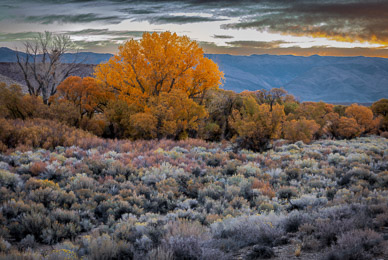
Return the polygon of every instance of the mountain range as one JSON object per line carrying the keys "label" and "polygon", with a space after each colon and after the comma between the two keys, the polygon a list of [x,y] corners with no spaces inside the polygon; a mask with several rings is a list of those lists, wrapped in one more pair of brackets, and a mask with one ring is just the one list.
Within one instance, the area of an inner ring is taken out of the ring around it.
{"label": "mountain range", "polygon": [[[347,103],[351,102],[364,103],[373,102],[383,98],[388,98],[388,59],[371,57],[338,57],[313,55],[308,57],[287,55],[262,55],[238,56],[223,54],[206,54],[206,56],[218,64],[220,69],[224,72],[225,78],[222,88],[239,92],[246,90],[270,89],[276,87],[282,87],[302,101],[323,101],[331,103]],[[6,48],[0,48],[0,75],[5,76],[17,81],[14,70],[1,69],[7,63],[16,63],[16,51]],[[88,52],[80,52],[78,60],[83,60],[88,70],[85,74],[92,72],[91,65],[107,61],[113,55]],[[71,62],[74,58],[74,54],[69,53],[64,56],[63,62]],[[21,57],[26,54],[20,53]]]}

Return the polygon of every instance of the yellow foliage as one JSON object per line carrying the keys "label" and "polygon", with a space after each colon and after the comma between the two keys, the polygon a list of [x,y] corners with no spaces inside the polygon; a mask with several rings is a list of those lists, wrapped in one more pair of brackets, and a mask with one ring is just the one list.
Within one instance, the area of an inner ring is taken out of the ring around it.
{"label": "yellow foliage", "polygon": [[102,112],[108,101],[108,100],[112,98],[112,93],[104,89],[100,83],[99,85],[94,78],[88,77],[83,78],[76,76],[71,76],[66,79],[58,86],[57,90],[57,94],[51,98],[51,101],[68,102],[72,103],[78,108],[78,112],[81,119],[85,114],[90,118],[96,112]]}
{"label": "yellow foliage", "polygon": [[157,120],[152,114],[148,113],[137,113],[131,116],[130,117],[130,126],[131,136],[137,139],[152,139],[157,137]]}
{"label": "yellow foliage", "polygon": [[309,143],[312,139],[315,133],[320,129],[320,125],[319,125],[313,120],[299,119],[301,120],[296,120],[286,121],[284,124],[283,128],[284,138],[288,140],[290,140],[294,142],[302,140],[305,143]]}
{"label": "yellow foliage", "polygon": [[386,99],[381,99],[373,104],[371,108],[373,112],[376,116],[380,117],[381,121],[379,126],[381,130],[386,131],[388,130],[388,99],[384,98]]}
{"label": "yellow foliage", "polygon": [[346,108],[345,112],[346,116],[350,117],[355,119],[360,128],[361,133],[373,131],[375,127],[376,128],[377,124],[373,119],[373,113],[371,109],[367,107],[358,105],[356,104],[352,104],[352,105],[347,108]]}
{"label": "yellow foliage", "polygon": [[198,131],[199,124],[207,115],[207,113],[203,106],[199,105],[191,99],[181,90],[174,90],[169,93],[162,93],[159,97],[155,97],[150,100],[150,105],[149,110],[155,117],[158,123],[157,130],[159,137],[166,137],[184,139],[187,135],[187,131]]}
{"label": "yellow foliage", "polygon": [[360,127],[357,122],[354,118],[342,117],[339,120],[338,125],[338,129],[337,131],[339,136],[346,138],[351,138],[356,137],[360,135],[361,131]]}
{"label": "yellow foliage", "polygon": [[294,119],[296,120],[304,118],[308,120],[313,120],[317,123],[322,127],[324,126],[326,122],[325,123],[324,117],[328,114],[332,112],[333,112],[334,106],[334,105],[329,104],[322,102],[304,102],[297,107],[294,113],[288,115],[288,119],[290,120]]}
{"label": "yellow foliage", "polygon": [[107,63],[98,65],[95,70],[95,75],[97,80],[109,88],[129,104],[135,103],[141,106],[145,106],[149,97],[158,96],[162,93],[169,93],[174,89],[179,89],[185,92],[189,98],[200,97],[207,89],[216,88],[220,85],[223,74],[219,70],[217,65],[209,59],[204,57],[203,51],[196,42],[192,41],[186,36],[179,37],[174,33],[166,32],[161,33],[144,33],[141,41],[129,40],[123,45],[119,47],[119,53],[110,59]]}
{"label": "yellow foliage", "polygon": [[243,97],[243,104],[240,111],[235,109],[229,119],[231,127],[233,128],[246,144],[247,148],[258,150],[265,148],[264,146],[272,139],[280,138],[281,132],[281,125],[285,118],[284,107],[278,104],[273,105],[272,110],[269,104],[265,104],[259,105],[253,96],[248,95]]}

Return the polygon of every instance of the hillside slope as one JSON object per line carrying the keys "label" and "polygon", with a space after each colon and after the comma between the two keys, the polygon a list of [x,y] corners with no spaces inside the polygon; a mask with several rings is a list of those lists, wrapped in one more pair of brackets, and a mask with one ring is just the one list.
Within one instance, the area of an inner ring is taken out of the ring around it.
{"label": "hillside slope", "polygon": [[225,73],[225,83],[224,88],[234,90],[239,92],[245,90],[269,89],[275,87],[283,87],[288,91],[303,101],[348,102],[372,102],[384,97],[388,97],[388,59],[364,57],[324,57],[315,55],[310,57],[263,55],[240,56],[224,55],[206,55],[219,64],[220,69]]}

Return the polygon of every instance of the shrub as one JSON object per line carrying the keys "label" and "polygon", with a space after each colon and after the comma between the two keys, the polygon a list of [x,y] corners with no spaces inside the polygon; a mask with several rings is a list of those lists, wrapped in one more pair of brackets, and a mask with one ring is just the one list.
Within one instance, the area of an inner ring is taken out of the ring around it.
{"label": "shrub", "polygon": [[288,215],[283,222],[283,225],[286,232],[290,233],[294,233],[298,231],[300,226],[304,224],[306,221],[307,217],[303,215],[298,211],[294,211]]}
{"label": "shrub", "polygon": [[303,141],[305,143],[310,143],[313,138],[313,136],[317,133],[320,128],[320,125],[318,124],[313,120],[307,120],[303,118],[304,119],[296,120],[286,121],[283,126],[283,128],[284,138],[293,142],[299,141]]}
{"label": "shrub", "polygon": [[293,180],[299,180],[301,177],[302,172],[300,168],[289,168],[291,169],[287,169],[285,172],[287,176],[287,179],[288,181]]}
{"label": "shrub", "polygon": [[32,175],[35,176],[36,176],[42,173],[46,170],[46,164],[44,162],[38,161],[39,162],[35,162],[31,164],[29,169]]}
{"label": "shrub", "polygon": [[172,250],[168,247],[164,246],[160,246],[150,251],[147,257],[147,260],[174,260],[174,254]]}
{"label": "shrub", "polygon": [[293,188],[287,187],[285,187],[278,190],[277,195],[279,199],[284,199],[290,201],[290,199],[297,196],[297,191]]}
{"label": "shrub", "polygon": [[220,166],[221,161],[220,159],[216,157],[213,157],[209,159],[208,158],[207,165],[212,167],[216,167]]}
{"label": "shrub", "polygon": [[8,120],[3,127],[4,134],[0,135],[0,141],[9,148],[15,148],[19,146],[24,146],[32,148],[38,148],[52,149],[58,146],[62,146],[83,145],[85,139],[92,139],[94,136],[81,130],[66,126],[56,121],[40,119],[29,119],[24,121],[20,120]]}
{"label": "shrub", "polygon": [[260,244],[260,245],[271,246],[277,245],[281,243],[281,238],[284,234],[284,231],[281,227],[281,222],[283,218],[275,215],[276,214],[269,214],[267,215],[233,218],[224,220],[223,222],[216,222],[211,225],[213,238],[219,239],[221,244],[222,245],[218,245],[226,250],[233,250],[251,245]]}
{"label": "shrub", "polygon": [[27,249],[29,248],[34,249],[37,244],[35,240],[35,238],[34,236],[29,234],[30,235],[28,235],[20,241],[19,246],[22,249]]}
{"label": "shrub", "polygon": [[253,247],[252,251],[248,254],[246,258],[247,260],[264,259],[269,259],[275,256],[274,250],[270,247],[266,246],[257,245]]}
{"label": "shrub", "polygon": [[89,245],[90,259],[95,260],[107,260],[112,259],[116,256],[118,251],[118,247],[115,241],[107,234],[103,234],[100,236],[94,237],[90,240]]}
{"label": "shrub", "polygon": [[200,242],[198,238],[193,236],[186,237],[182,237],[178,236],[180,237],[170,237],[168,241],[168,246],[173,253],[175,259],[190,260],[202,259],[201,258],[202,251],[201,249]]}
{"label": "shrub", "polygon": [[19,176],[10,172],[6,170],[0,169],[0,186],[9,188],[14,189],[15,189],[18,184],[18,183],[20,180]]}
{"label": "shrub", "polygon": [[239,110],[235,109],[229,118],[229,122],[231,126],[238,134],[237,142],[239,147],[260,151],[267,150],[271,140],[279,138],[281,133],[281,123],[285,117],[284,108],[282,105],[277,104],[271,107],[269,104],[258,104],[254,97],[248,95],[242,98],[242,108]]}
{"label": "shrub", "polygon": [[362,131],[354,118],[341,117],[339,120],[338,125],[338,129],[337,131],[339,136],[345,138],[353,138],[359,136]]}
{"label": "shrub", "polygon": [[353,230],[343,234],[338,238],[337,245],[333,246],[332,250],[326,257],[326,259],[338,259],[344,260],[363,259],[367,260],[369,259],[373,259],[382,253],[382,237],[374,231],[370,230]]}

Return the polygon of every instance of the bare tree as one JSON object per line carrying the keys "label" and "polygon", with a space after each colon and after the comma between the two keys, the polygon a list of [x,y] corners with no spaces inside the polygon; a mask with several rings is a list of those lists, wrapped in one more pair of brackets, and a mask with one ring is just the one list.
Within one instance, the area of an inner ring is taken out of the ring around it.
{"label": "bare tree", "polygon": [[270,90],[261,89],[263,90],[257,90],[255,93],[256,97],[260,104],[266,103],[270,105],[270,111],[272,111],[273,105],[277,103],[281,104],[284,102],[285,98],[287,95],[287,91],[282,88],[273,88]]}
{"label": "bare tree", "polygon": [[49,104],[49,98],[55,94],[58,85],[66,78],[78,69],[80,62],[78,59],[78,54],[74,55],[74,59],[68,63],[62,63],[63,56],[72,49],[73,44],[68,35],[55,35],[50,32],[44,32],[46,33],[41,33],[34,39],[24,43],[24,49],[25,55],[21,53],[17,52],[17,63],[22,71],[30,95],[41,96],[45,104]]}

